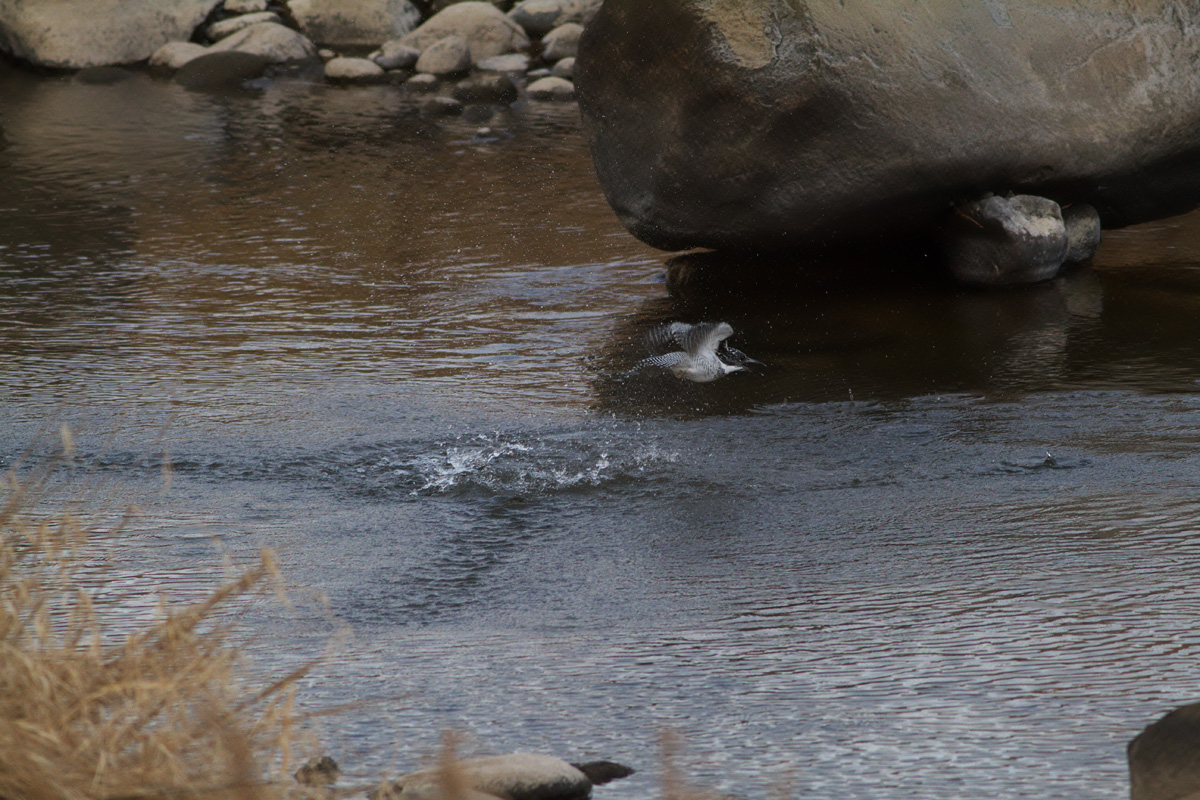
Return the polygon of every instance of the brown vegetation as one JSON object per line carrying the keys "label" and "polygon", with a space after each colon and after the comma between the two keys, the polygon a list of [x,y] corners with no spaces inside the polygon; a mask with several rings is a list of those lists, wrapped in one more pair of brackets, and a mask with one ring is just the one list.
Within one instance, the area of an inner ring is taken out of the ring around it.
{"label": "brown vegetation", "polygon": [[130,621],[112,619],[116,610],[99,603],[80,576],[81,557],[103,547],[72,514],[34,514],[45,475],[22,480],[10,473],[0,488],[0,799],[13,800],[135,800],[139,798],[262,798],[302,792],[296,784],[283,781],[299,735],[292,691],[303,670],[251,692],[239,676],[237,653],[216,613],[253,592],[276,573],[270,554],[264,551],[258,564],[224,583],[203,600],[175,608],[161,602],[156,619],[130,630]]}

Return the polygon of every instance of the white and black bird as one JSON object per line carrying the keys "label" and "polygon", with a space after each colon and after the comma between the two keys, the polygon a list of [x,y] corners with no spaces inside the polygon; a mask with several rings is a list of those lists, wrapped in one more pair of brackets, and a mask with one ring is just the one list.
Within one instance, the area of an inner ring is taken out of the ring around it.
{"label": "white and black bird", "polygon": [[646,334],[646,345],[654,355],[640,361],[639,367],[656,367],[668,370],[676,378],[700,383],[709,382],[734,372],[747,370],[747,364],[762,364],[725,343],[734,332],[731,326],[726,322],[689,324],[680,322],[673,322],[657,326]]}

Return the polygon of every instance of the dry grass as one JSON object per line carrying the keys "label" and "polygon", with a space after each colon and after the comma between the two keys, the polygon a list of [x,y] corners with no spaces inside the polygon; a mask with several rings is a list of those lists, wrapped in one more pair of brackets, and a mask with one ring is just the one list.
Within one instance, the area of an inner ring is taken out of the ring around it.
{"label": "dry grass", "polygon": [[133,800],[137,798],[254,799],[299,794],[302,790],[283,778],[299,733],[293,703],[294,683],[303,670],[251,692],[239,678],[237,653],[217,619],[217,612],[259,590],[276,572],[269,554],[198,602],[174,608],[161,604],[156,618],[119,636],[112,631],[129,631],[130,621],[113,619],[114,610],[98,604],[80,576],[81,556],[97,547],[79,520],[66,513],[49,518],[31,513],[38,500],[39,481],[8,475],[0,488],[0,799],[9,800]]}

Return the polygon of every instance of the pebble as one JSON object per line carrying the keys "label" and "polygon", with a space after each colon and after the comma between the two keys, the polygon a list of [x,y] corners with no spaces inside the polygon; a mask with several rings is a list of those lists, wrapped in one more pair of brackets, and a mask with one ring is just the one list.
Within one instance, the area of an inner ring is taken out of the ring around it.
{"label": "pebble", "polygon": [[550,76],[538,79],[527,86],[526,91],[529,97],[536,100],[548,100],[557,101],[570,100],[574,98],[575,88],[573,83],[562,78]]}
{"label": "pebble", "polygon": [[348,82],[363,83],[380,82],[385,78],[385,71],[375,62],[364,58],[338,57],[330,60],[324,65],[324,72],[326,79],[335,82]]}
{"label": "pebble", "polygon": [[480,59],[474,66],[481,71],[514,74],[522,74],[527,71],[530,63],[530,57],[523,53],[515,53]]}

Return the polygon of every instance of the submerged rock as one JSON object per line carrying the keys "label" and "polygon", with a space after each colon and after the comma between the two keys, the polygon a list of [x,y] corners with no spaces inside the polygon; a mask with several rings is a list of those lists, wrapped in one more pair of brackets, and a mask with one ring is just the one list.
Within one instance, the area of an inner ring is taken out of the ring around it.
{"label": "submerged rock", "polygon": [[244,82],[261,76],[269,63],[267,59],[260,55],[235,51],[207,53],[189,61],[176,72],[174,78],[176,82],[190,89],[209,90],[239,86]]}
{"label": "submerged rock", "polygon": [[452,91],[452,96],[465,104],[510,104],[518,99],[518,90],[511,78],[502,73],[485,73],[475,75],[459,83]]}
{"label": "submerged rock", "polygon": [[[471,797],[480,792],[484,798],[500,797],[509,800],[581,800],[589,795],[592,787],[633,774],[634,770],[612,762],[600,761],[574,765],[552,756],[532,753],[515,753],[502,756],[465,759],[454,763],[451,771]],[[408,774],[386,784],[370,794],[370,800],[432,800],[443,796],[442,782],[444,771],[440,769],[429,769]]]}
{"label": "submerged rock", "polygon": [[218,4],[219,0],[63,0],[32,2],[21,0],[0,0],[0,50],[36,65],[59,68],[79,68],[133,63],[147,59],[162,46],[171,41],[188,39],[196,28]]}
{"label": "submerged rock", "polygon": [[530,98],[538,100],[567,101],[575,98],[575,86],[571,81],[558,77],[549,76],[539,78],[529,84],[526,88],[526,92]]}
{"label": "submerged rock", "polygon": [[326,79],[332,82],[367,83],[383,81],[385,77],[385,71],[376,63],[368,59],[348,57],[336,57],[324,63],[324,72]]}
{"label": "submerged rock", "polygon": [[1200,5],[1104,0],[1051,0],[1039,3],[938,3],[914,9],[904,4],[850,4],[835,0],[656,0],[606,0],[582,37],[576,69],[583,118],[602,187],[624,225],[643,241],[669,250],[700,246],[738,250],[786,249],[832,240],[889,242],[899,235],[929,234],[956,204],[993,192],[1044,196],[1064,205],[1085,202],[1095,207],[1106,228],[1182,212],[1200,204],[1200,43]]}

